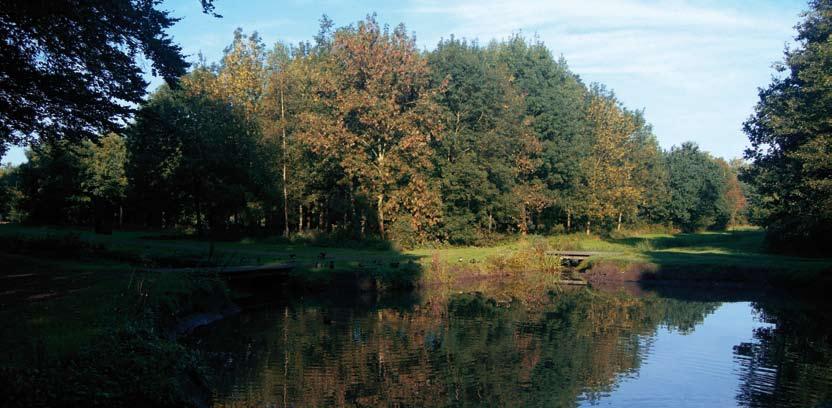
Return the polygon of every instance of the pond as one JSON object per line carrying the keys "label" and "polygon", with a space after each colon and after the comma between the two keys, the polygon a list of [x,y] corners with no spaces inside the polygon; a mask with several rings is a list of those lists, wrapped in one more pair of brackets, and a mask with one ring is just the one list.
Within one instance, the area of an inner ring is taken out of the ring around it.
{"label": "pond", "polygon": [[832,406],[832,331],[825,303],[790,303],[782,297],[694,291],[638,289],[605,291],[582,288],[566,288],[517,296],[448,290],[375,298],[364,295],[321,296],[265,305],[200,330],[190,339],[210,357],[216,406],[545,406],[720,407],[724,406],[777,407]]}

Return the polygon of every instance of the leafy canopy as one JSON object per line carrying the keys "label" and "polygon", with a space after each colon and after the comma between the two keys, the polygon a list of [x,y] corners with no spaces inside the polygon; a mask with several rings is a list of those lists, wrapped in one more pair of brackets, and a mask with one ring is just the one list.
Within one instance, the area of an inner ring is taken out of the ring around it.
{"label": "leafy canopy", "polygon": [[[0,62],[0,155],[12,144],[28,143],[42,137],[61,139],[66,138],[76,142],[119,129],[132,112],[131,104],[139,104],[147,90],[138,59],[142,56],[151,62],[152,74],[160,76],[172,86],[188,67],[179,46],[164,32],[178,20],[159,8],[161,0],[107,0],[79,1],[1,0],[0,8]],[[213,13],[212,0],[202,0],[203,11]]]}

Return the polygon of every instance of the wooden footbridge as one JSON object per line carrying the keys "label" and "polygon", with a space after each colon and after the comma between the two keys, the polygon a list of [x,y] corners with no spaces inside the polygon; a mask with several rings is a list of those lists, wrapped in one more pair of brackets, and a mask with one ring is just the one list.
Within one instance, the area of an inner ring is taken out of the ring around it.
{"label": "wooden footbridge", "polygon": [[561,250],[557,251],[549,251],[545,254],[552,256],[560,257],[565,265],[570,266],[577,266],[580,262],[593,256],[604,255],[614,255],[618,253],[612,252],[586,251],[572,251]]}

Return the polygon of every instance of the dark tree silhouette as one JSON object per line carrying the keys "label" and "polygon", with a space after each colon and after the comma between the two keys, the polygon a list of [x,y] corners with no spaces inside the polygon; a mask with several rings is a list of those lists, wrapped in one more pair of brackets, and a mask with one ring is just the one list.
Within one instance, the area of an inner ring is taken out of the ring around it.
{"label": "dark tree silhouette", "polygon": [[[141,55],[151,63],[153,73],[173,85],[188,67],[180,48],[164,31],[179,20],[159,8],[161,0],[0,0],[0,92],[0,154],[4,153],[10,144],[26,144],[43,137],[76,141],[97,136],[119,128],[124,119],[132,113],[131,103],[139,103],[147,91],[138,59]],[[203,11],[215,16],[212,0],[201,0]]]}

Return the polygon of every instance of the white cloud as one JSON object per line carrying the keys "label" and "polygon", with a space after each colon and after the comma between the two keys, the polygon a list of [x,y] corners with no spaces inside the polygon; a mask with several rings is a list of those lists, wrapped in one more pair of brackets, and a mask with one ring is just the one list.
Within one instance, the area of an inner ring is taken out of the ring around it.
{"label": "white cloud", "polygon": [[530,27],[558,22],[578,26],[585,30],[591,27],[618,27],[637,26],[668,27],[691,26],[728,29],[747,28],[768,29],[780,27],[779,23],[766,18],[753,17],[732,11],[694,6],[685,1],[669,1],[654,3],[630,0],[600,0],[590,1],[568,0],[562,1],[528,0],[505,1],[493,0],[456,2],[452,4],[431,0],[416,1],[409,12],[450,15],[479,27],[479,31],[512,30],[522,27]]}

